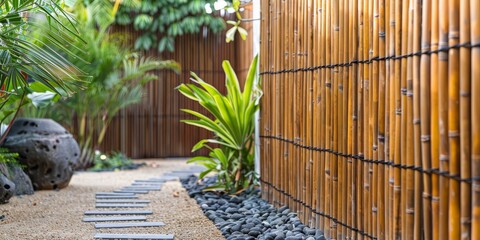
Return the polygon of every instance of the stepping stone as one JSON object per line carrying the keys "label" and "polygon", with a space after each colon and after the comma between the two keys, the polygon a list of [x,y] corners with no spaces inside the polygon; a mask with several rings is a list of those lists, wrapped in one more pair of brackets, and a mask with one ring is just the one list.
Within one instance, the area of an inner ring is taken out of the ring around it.
{"label": "stepping stone", "polygon": [[154,240],[172,240],[174,239],[174,235],[168,234],[116,234],[102,233],[98,233],[93,237],[96,239],[119,239],[123,240],[128,239],[137,239],[141,240],[145,239]]}
{"label": "stepping stone", "polygon": [[138,196],[126,196],[121,195],[117,196],[96,196],[96,199],[138,199]]}
{"label": "stepping stone", "polygon": [[157,179],[148,179],[146,180],[135,180],[136,183],[165,183],[166,181],[167,180]]}
{"label": "stepping stone", "polygon": [[192,170],[175,170],[170,173],[177,174],[185,173],[187,174],[191,173],[192,174],[201,172],[202,171]]}
{"label": "stepping stone", "polygon": [[104,200],[96,200],[96,203],[132,203],[130,204],[139,203],[150,203],[150,200],[138,200],[126,199],[122,200],[116,199],[108,199]]}
{"label": "stepping stone", "polygon": [[114,217],[87,217],[82,220],[85,222],[103,222],[122,221],[146,221],[146,217],[144,216],[116,216]]}
{"label": "stepping stone", "polygon": [[143,208],[147,206],[147,204],[123,204],[105,203],[99,203],[94,206],[97,208]]}
{"label": "stepping stone", "polygon": [[153,211],[149,210],[127,210],[109,211],[101,211],[94,210],[90,211],[85,211],[84,215],[149,215],[153,214]]}
{"label": "stepping stone", "polygon": [[104,228],[122,228],[141,227],[158,227],[166,225],[162,222],[132,222],[130,223],[99,223],[95,224],[95,228],[97,229]]}
{"label": "stepping stone", "polygon": [[153,191],[160,191],[161,189],[160,187],[150,186],[126,186],[128,187],[124,187],[123,190],[131,190],[135,191],[139,190],[142,191],[140,190]]}
{"label": "stepping stone", "polygon": [[163,183],[149,182],[135,182],[131,184],[133,185],[131,186],[141,186],[156,187],[162,187],[163,185]]}
{"label": "stepping stone", "polygon": [[116,191],[112,192],[98,192],[97,191],[96,196],[135,196],[135,194],[133,193],[116,192],[115,192]]}
{"label": "stepping stone", "polygon": [[122,189],[120,190],[116,190],[113,192],[118,193],[122,193],[137,194],[148,194],[148,191],[144,190],[132,190],[126,189]]}

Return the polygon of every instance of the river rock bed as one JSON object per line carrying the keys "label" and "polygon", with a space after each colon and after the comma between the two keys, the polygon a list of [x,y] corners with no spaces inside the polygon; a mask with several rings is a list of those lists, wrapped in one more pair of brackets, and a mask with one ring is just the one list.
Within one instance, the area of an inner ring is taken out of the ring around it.
{"label": "river rock bed", "polygon": [[207,217],[214,222],[217,227],[227,239],[246,240],[254,239],[265,240],[325,240],[323,232],[314,228],[310,228],[301,223],[296,214],[292,212],[285,206],[280,208],[276,208],[261,198],[259,190],[246,191],[236,196],[223,195],[212,192],[201,192],[205,187],[214,184],[216,180],[216,177],[205,178],[200,186],[197,182],[197,177],[191,176],[180,180],[187,190],[190,196],[195,199],[200,206]]}

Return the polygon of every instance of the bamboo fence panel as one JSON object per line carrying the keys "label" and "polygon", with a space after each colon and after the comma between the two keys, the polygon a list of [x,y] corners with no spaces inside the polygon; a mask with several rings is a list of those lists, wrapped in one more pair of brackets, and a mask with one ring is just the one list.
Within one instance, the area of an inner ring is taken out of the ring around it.
{"label": "bamboo fence panel", "polygon": [[473,66],[480,61],[480,3],[476,1],[442,0],[305,0],[299,1],[263,0],[261,14],[261,73],[264,89],[261,112],[261,179],[264,198],[277,206],[286,205],[298,213],[303,223],[322,229],[331,239],[480,239],[480,103],[480,69]]}
{"label": "bamboo fence panel", "polygon": [[[158,76],[159,80],[149,83],[146,87],[144,99],[140,103],[121,111],[113,120],[107,131],[104,142],[100,147],[102,151],[120,151],[133,158],[189,157],[198,154],[205,154],[205,150],[197,153],[191,153],[191,147],[201,139],[212,137],[210,132],[181,123],[180,120],[192,117],[183,113],[179,109],[187,108],[206,113],[198,104],[182,96],[174,88],[180,84],[188,81],[191,71],[196,73],[203,79],[222,91],[225,91],[224,80],[224,74],[221,66],[222,60],[230,60],[240,80],[245,79],[250,62],[253,56],[252,11],[252,3],[244,5],[245,10],[242,14],[244,18],[250,20],[241,25],[250,33],[246,42],[239,39],[232,43],[225,43],[225,33],[213,34],[205,29],[196,34],[183,36],[176,40],[175,52],[159,54],[155,49],[143,53],[148,57],[160,59],[172,59],[180,63],[183,69],[179,75],[169,71],[159,71],[153,72]],[[123,35],[133,44],[133,40],[140,34],[131,26],[126,27],[116,27],[114,31]]]}

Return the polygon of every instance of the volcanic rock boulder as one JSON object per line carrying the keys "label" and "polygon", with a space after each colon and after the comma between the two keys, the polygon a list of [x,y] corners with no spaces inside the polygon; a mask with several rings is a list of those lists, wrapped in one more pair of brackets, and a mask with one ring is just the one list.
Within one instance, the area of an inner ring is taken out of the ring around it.
{"label": "volcanic rock boulder", "polygon": [[20,118],[15,121],[5,141],[4,146],[14,152],[20,153],[19,162],[27,166],[26,171],[32,182],[34,189],[39,190],[60,189],[67,186],[73,174],[74,168],[79,156],[79,146],[70,133],[60,125],[51,119],[38,119]]}
{"label": "volcanic rock boulder", "polygon": [[1,173],[0,174],[0,204],[8,202],[8,201],[14,194],[15,188],[15,184],[9,180],[6,176]]}
{"label": "volcanic rock boulder", "polygon": [[34,193],[34,190],[30,179],[28,175],[23,171],[21,167],[15,164],[0,164],[0,174],[2,173],[11,181],[15,184],[15,189],[14,194],[17,195],[30,195]]}

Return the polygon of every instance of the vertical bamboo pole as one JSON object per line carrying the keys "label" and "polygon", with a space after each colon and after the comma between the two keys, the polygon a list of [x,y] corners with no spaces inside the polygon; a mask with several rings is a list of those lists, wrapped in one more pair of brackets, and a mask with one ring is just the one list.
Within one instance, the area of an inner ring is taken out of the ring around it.
{"label": "vertical bamboo pole", "polygon": [[[439,170],[440,166],[439,159],[440,161],[440,153],[439,149],[440,147],[439,116],[439,98],[438,59],[438,54],[431,54],[431,89],[430,93],[431,101],[431,123],[430,121],[431,129],[431,149],[432,169],[436,169]],[[433,240],[440,239],[440,207],[439,203],[440,195],[440,190],[439,175],[433,173],[432,178],[432,236]],[[434,51],[438,49],[439,43],[439,0],[432,0],[431,29],[431,50]]]}
{"label": "vertical bamboo pole", "polygon": [[[348,112],[348,104],[350,97],[349,92],[349,88],[350,82],[348,81],[349,77],[349,68],[344,66],[342,72],[343,74],[342,79],[343,83],[341,91],[343,96],[342,103],[342,132],[341,136],[342,152],[347,154],[349,141],[348,134],[348,121],[349,117]],[[349,54],[349,19],[350,15],[349,6],[349,0],[343,0],[343,11],[341,11],[339,15],[343,17],[343,22],[341,23],[342,41],[343,46],[340,48],[344,49],[343,56],[341,61],[344,63],[350,61]],[[348,210],[348,194],[350,187],[348,180],[348,166],[350,165],[348,157],[342,157],[342,180],[343,184],[341,198],[340,198],[343,204],[341,207],[342,211],[341,222],[346,223],[347,222]],[[342,233],[341,238],[345,240],[348,229],[342,226]]]}
{"label": "vertical bamboo pole", "polygon": [[[394,161],[394,165],[401,165],[401,149],[402,143],[401,138],[402,134],[401,127],[401,109],[402,105],[401,98],[401,60],[394,60],[395,67],[394,71],[395,73],[394,77],[395,115],[395,128]],[[397,167],[394,170],[394,186],[393,219],[392,234],[396,240],[402,238],[402,215],[401,213],[403,208],[401,196],[402,185],[401,176],[401,169]],[[396,54],[402,53],[401,49],[402,45],[401,41],[402,37],[402,1],[397,0],[395,3],[395,51]]]}
{"label": "vertical bamboo pole", "polygon": [[[319,105],[321,97],[319,90],[319,71],[314,71],[312,76],[313,84],[312,89],[313,93],[312,100],[312,112],[313,116],[312,121],[312,145],[316,147],[320,146],[319,139],[320,139],[319,130],[319,125],[321,117],[321,114],[319,110]],[[317,37],[320,35],[319,21],[319,17],[321,13],[318,1],[313,1],[312,12],[313,15],[311,20],[312,28],[312,48],[311,53],[312,61],[312,65],[318,65],[320,56],[319,41]],[[312,154],[312,199],[311,197],[312,204],[311,206],[319,211],[319,203],[320,191],[319,184],[320,180],[319,169],[320,169],[319,156],[320,155],[318,151],[313,151]],[[311,226],[319,229],[319,215],[314,213],[313,212]],[[317,52],[319,54],[312,54]]]}
{"label": "vertical bamboo pole", "polygon": [[[364,64],[363,76],[364,90],[364,96],[363,94],[364,102],[364,129],[363,127],[364,135],[364,143],[363,150],[365,159],[372,159],[370,154],[372,143],[371,139],[370,124],[371,121],[370,116],[371,107],[370,106],[371,99],[370,98],[370,68],[369,64]],[[364,208],[365,212],[364,216],[365,226],[365,232],[371,233],[372,218],[372,214],[371,187],[371,171],[370,173],[371,163],[364,163]],[[371,44],[370,37],[371,34],[370,29],[370,23],[369,18],[371,15],[370,7],[373,0],[366,0],[364,3],[364,12],[363,19],[364,29],[363,33],[364,37],[363,59],[368,59],[370,51]]]}
{"label": "vertical bamboo pole", "polygon": [[[385,136],[386,112],[386,65],[385,61],[380,61],[378,68],[378,102],[377,131],[376,137],[378,142],[377,154],[378,153],[377,159],[384,163],[385,163]],[[373,179],[378,183],[377,204],[378,214],[377,231],[376,236],[380,239],[385,239],[385,225],[386,221],[385,210],[385,197],[386,193],[385,188],[387,186],[385,180],[385,164],[378,164],[378,179]],[[378,56],[382,58],[385,57],[386,46],[385,31],[385,0],[380,0],[378,4]]]}
{"label": "vertical bamboo pole", "polygon": [[[420,110],[421,96],[420,85],[421,73],[420,56],[414,56],[413,61],[413,123],[414,133],[413,140],[414,150],[413,148],[414,156],[414,167],[422,167],[421,136],[421,121]],[[413,233],[414,239],[421,239],[423,230],[422,211],[422,187],[423,189],[422,174],[420,171],[415,171],[414,174],[415,179],[414,180],[414,229]],[[422,17],[421,6],[422,2],[419,0],[415,0],[412,5],[413,9],[413,52],[421,52],[421,23]]]}
{"label": "vertical bamboo pole", "polygon": [[[395,134],[396,132],[396,82],[395,84],[396,76],[396,65],[394,60],[389,60],[388,63],[389,72],[388,76],[389,94],[388,98],[389,100],[389,132],[388,137],[389,147],[388,160],[392,163],[394,163],[397,138]],[[387,238],[390,239],[394,238],[395,234],[395,230],[394,230],[396,222],[394,217],[396,216],[394,213],[396,208],[395,201],[394,187],[395,187],[395,174],[396,169],[392,166],[389,166],[388,171],[388,181],[389,185],[388,194],[389,198],[388,205],[388,225]],[[388,43],[389,47],[388,54],[390,56],[395,56],[396,46],[395,42],[396,38],[396,28],[398,24],[396,22],[396,6],[397,4],[395,0],[391,0],[389,6],[389,20],[387,36],[389,40]]]}
{"label": "vertical bamboo pole", "polygon": [[[358,116],[357,109],[357,65],[353,64],[349,69],[349,80],[348,93],[349,97],[348,106],[348,154],[356,154],[358,150],[357,147],[357,120]],[[356,204],[356,176],[355,172],[359,164],[357,159],[349,158],[347,167],[349,188],[348,186],[347,209],[348,207],[347,216],[347,223],[350,227],[356,225],[356,213],[355,208]],[[348,50],[350,61],[358,60],[357,49],[357,41],[358,37],[357,28],[357,13],[358,2],[354,0],[350,0],[349,3],[349,40],[352,40]],[[351,240],[355,236],[353,231],[347,230],[346,238]]]}
{"label": "vertical bamboo pole", "polygon": [[[448,126],[449,148],[449,170],[451,175],[456,176],[460,176],[460,128],[459,117],[460,113],[459,104],[459,59],[459,49],[453,48],[449,50],[448,57]],[[449,203],[448,212],[449,239],[460,239],[460,182],[454,178],[450,178],[449,183]],[[449,45],[455,45],[459,43],[459,35],[460,27],[459,22],[460,2],[457,0],[450,0],[448,4],[449,14],[449,28],[448,41]]]}
{"label": "vertical bamboo pole", "polygon": [[[364,84],[363,80],[364,64],[359,64],[358,69],[358,99],[358,136],[358,149],[357,153],[359,156],[363,156],[364,150],[364,127],[365,117],[363,96],[364,94]],[[357,185],[356,190],[357,200],[357,215],[356,222],[358,226],[357,228],[361,230],[361,231],[365,231],[366,224],[364,220],[365,214],[365,202],[363,188],[364,190],[364,169],[366,164],[357,160]],[[364,31],[365,26],[364,19],[364,7],[366,0],[359,0],[357,5],[358,13],[358,35],[359,37],[358,58],[363,59],[363,49],[365,48]],[[357,232],[357,239],[363,239],[363,236]]]}
{"label": "vertical bamboo pole", "polygon": [[[448,52],[440,52],[438,55],[439,64],[438,65],[438,78],[439,86],[438,90],[439,98],[439,115],[440,151],[440,172],[449,172],[449,155],[448,132]],[[440,176],[440,213],[439,217],[440,221],[440,233],[439,235],[440,239],[448,239],[448,204],[449,192],[450,190],[448,177],[444,176]],[[446,16],[448,13],[449,5],[447,0],[439,0],[439,13],[445,17],[439,17],[439,48],[444,48],[448,47],[448,30],[449,20]]]}
{"label": "vertical bamboo pole", "polygon": [[[332,103],[334,107],[332,109],[332,145],[332,150],[337,152],[339,143],[338,138],[338,132],[339,126],[337,125],[338,121],[338,109],[339,105],[338,96],[338,77],[339,79],[338,67],[336,67],[331,69],[332,75]],[[332,2],[332,19],[331,17],[332,25],[332,63],[335,64],[339,63],[338,58],[339,60],[339,2],[336,0]],[[332,216],[336,218],[338,217],[338,156],[332,153],[331,158],[330,167],[332,183],[331,192],[332,199],[331,206],[332,212]],[[330,237],[333,239],[337,239],[337,223],[331,219],[331,227],[330,225],[331,232]]]}
{"label": "vertical bamboo pole", "polygon": [[[286,77],[286,87],[288,94],[285,98],[289,100],[287,104],[286,111],[286,122],[289,123],[285,125],[286,131],[285,139],[293,139],[293,124],[294,120],[293,107],[293,103],[292,99],[294,99],[293,82],[293,74],[287,72]],[[285,60],[285,67],[289,69],[293,68],[292,52],[294,52],[293,45],[294,47],[294,33],[293,29],[294,21],[294,14],[292,10],[294,6],[293,2],[289,1],[285,8],[288,9],[288,16],[286,32],[288,32],[287,37]],[[293,159],[293,152],[294,146],[290,143],[285,143],[285,149],[284,156],[286,163],[288,167],[285,172],[288,179],[288,184],[287,189],[288,193],[292,194],[292,190],[294,187],[294,181],[291,179],[295,176],[294,167],[295,162]],[[293,209],[294,207],[294,203],[292,198],[284,198],[285,202],[287,202],[289,207]]]}
{"label": "vertical bamboo pole", "polygon": [[[340,124],[336,124],[336,142],[335,144],[338,152],[344,153],[343,146],[343,128],[346,124],[343,124],[343,111],[344,107],[343,98],[343,80],[344,76],[343,71],[343,67],[340,66],[336,68],[336,83],[337,101],[337,113],[335,122]],[[344,189],[343,174],[344,158],[338,155],[336,159],[337,165],[337,199],[336,203],[337,213],[337,218],[340,222],[344,222],[342,210],[345,197],[343,195]],[[344,28],[343,21],[344,5],[343,7],[344,0],[338,0],[337,17],[337,41],[337,51],[338,55],[337,59],[337,63],[343,63],[343,58],[344,53],[343,38]],[[343,238],[342,233],[343,229],[342,225],[336,225],[337,236],[338,240]]]}
{"label": "vertical bamboo pole", "polygon": [[[420,83],[419,96],[416,97],[420,99],[420,123],[421,121],[420,130],[420,139],[422,143],[421,152],[422,168],[428,170],[432,168],[431,160],[430,137],[430,99],[430,55],[424,53],[421,57],[420,70]],[[432,205],[431,201],[432,191],[431,175],[423,172],[423,202],[422,206],[423,212],[423,232],[424,230],[423,239],[432,239]],[[431,29],[431,0],[427,0],[423,2],[422,11],[422,22],[421,51],[430,51]]]}
{"label": "vertical bamboo pole", "polygon": [[[472,167],[471,160],[471,98],[471,56],[470,49],[461,47],[460,52],[460,133],[460,177],[463,179],[468,179],[472,176],[471,171]],[[461,239],[464,240],[472,239],[471,232],[471,212],[472,206],[471,183],[464,181],[460,185],[461,197],[461,211],[460,215],[461,227],[460,231]],[[460,43],[470,42],[470,1],[460,1]]]}
{"label": "vertical bamboo pole", "polygon": [[[320,147],[326,148],[326,137],[325,139],[326,131],[326,115],[327,117],[326,108],[326,93],[327,89],[325,85],[326,73],[326,69],[324,68],[320,70],[320,77],[319,81],[320,87],[320,110],[321,114],[320,123]],[[320,212],[326,213],[326,187],[327,181],[325,173],[326,173],[326,154],[323,150],[320,154],[320,171],[319,175],[320,179],[320,194],[321,200],[319,208]],[[327,30],[326,19],[326,7],[327,9],[326,1],[322,1],[321,11],[320,28],[321,35],[326,34]],[[328,51],[326,43],[326,36],[320,36],[320,63],[322,66],[326,64],[326,52]],[[322,216],[320,217],[319,226],[325,230],[325,225],[328,220]]]}
{"label": "vertical bamboo pole", "polygon": [[[480,101],[480,68],[476,67],[472,67],[471,78],[471,89],[472,95],[471,102],[476,104],[472,104],[471,114],[472,146],[471,152],[472,164],[472,176],[473,180],[472,191],[472,216],[471,235],[472,239],[480,239],[480,104],[478,104]],[[470,10],[471,32],[470,37],[472,46],[480,43],[480,2],[476,1],[470,1]],[[480,47],[472,48],[471,55],[471,63],[476,63],[480,62]]]}
{"label": "vertical bamboo pole", "polygon": [[[370,65],[370,97],[369,95],[370,105],[369,130],[370,137],[369,150],[370,159],[375,161],[378,160],[378,93],[379,89],[378,82],[378,61],[373,61]],[[378,182],[378,164],[370,164],[371,188],[371,209],[372,215],[371,222],[372,226],[370,231],[373,236],[377,236],[378,212],[377,200]],[[371,15],[370,22],[371,27],[369,33],[371,37],[370,44],[370,54],[369,58],[372,59],[378,57],[378,25],[379,17],[378,0],[370,1],[370,11]]]}
{"label": "vertical bamboo pole", "polygon": [[[332,92],[331,69],[326,69],[325,80],[325,87],[326,91],[325,95],[326,101],[325,103],[326,107],[326,123],[325,146],[327,149],[331,149],[332,123]],[[325,162],[325,214],[332,215],[331,202],[331,190],[332,186],[331,173],[331,165],[330,165],[332,157],[330,153],[326,153]],[[331,59],[332,45],[330,37],[331,37],[331,19],[332,5],[330,0],[326,0],[326,27],[324,32],[326,40],[325,44],[326,48],[326,64],[331,64]],[[326,219],[324,223],[325,224],[324,228],[326,236],[331,237],[331,232],[330,228],[331,224],[331,219]]]}

